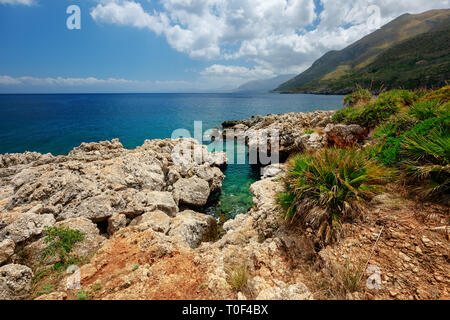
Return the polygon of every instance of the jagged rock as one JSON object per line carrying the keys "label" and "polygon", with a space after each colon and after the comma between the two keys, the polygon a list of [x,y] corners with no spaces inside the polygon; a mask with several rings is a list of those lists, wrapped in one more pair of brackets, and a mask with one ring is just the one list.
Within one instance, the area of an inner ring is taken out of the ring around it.
{"label": "jagged rock", "polygon": [[182,204],[194,206],[199,207],[206,205],[210,194],[210,188],[208,182],[204,180],[197,177],[193,177],[188,179],[181,179],[177,181],[174,185],[174,189],[173,193],[175,199],[178,199],[179,203]]}
{"label": "jagged rock", "polygon": [[270,178],[273,177],[277,176],[283,172],[283,170],[278,163],[273,165],[270,165],[262,169],[262,179]]}
{"label": "jagged rock", "polygon": [[325,129],[326,136],[327,142],[329,146],[337,145],[337,146],[342,148],[349,147],[361,142],[366,138],[368,134],[368,130],[358,125],[347,125],[339,124],[335,125],[330,123]]}
{"label": "jagged rock", "polygon": [[[292,113],[277,115],[258,116],[248,120],[238,121],[234,121],[226,123],[226,130],[223,131],[223,138],[231,137],[235,137],[249,145],[250,149],[255,148],[258,152],[262,146],[266,146],[267,150],[260,150],[266,152],[278,153],[282,161],[292,153],[322,148],[324,143],[322,135],[318,133],[305,137],[304,131],[315,127],[319,133],[331,122],[334,111],[316,111],[308,113]],[[267,143],[267,138],[265,138],[269,132],[273,137],[276,132],[279,137],[279,148],[276,147],[271,151],[271,144]]]}
{"label": "jagged rock", "polygon": [[135,218],[130,224],[130,226],[138,226],[140,230],[144,230],[151,229],[157,232],[161,232],[162,233],[167,234],[170,229],[171,221],[172,219],[165,213],[161,211],[157,210],[151,212],[147,212],[140,216]]}
{"label": "jagged rock", "polygon": [[42,215],[26,213],[21,215],[21,217],[5,227],[0,231],[0,240],[9,239],[15,242],[15,243],[19,243],[34,237],[40,236],[46,227],[52,227],[55,223],[55,218],[50,214],[40,214]]}
{"label": "jagged rock", "polygon": [[33,273],[31,269],[25,266],[16,264],[11,264],[0,267],[0,300],[21,300],[26,298],[29,294],[31,287],[31,282],[33,277]]}
{"label": "jagged rock", "polygon": [[107,232],[111,235],[123,228],[126,227],[127,221],[126,215],[124,214],[115,214],[108,219],[108,223]]}
{"label": "jagged rock", "polygon": [[217,236],[217,223],[215,219],[211,216],[203,214],[198,213],[193,211],[187,210],[180,213],[173,219],[169,235],[181,235],[186,241],[191,248],[195,248],[199,246],[202,242],[214,240]]}
{"label": "jagged rock", "polygon": [[[59,227],[63,226],[75,230],[77,230],[85,234],[84,240],[75,244],[72,250],[71,254],[81,257],[85,257],[87,256],[102,246],[106,239],[106,238],[100,235],[100,231],[94,223],[87,219],[82,217],[75,218],[72,218],[56,223],[54,227]],[[27,258],[26,259],[28,265],[36,265],[42,262],[48,265],[58,262],[59,258],[58,256],[49,257],[44,261],[42,261],[42,254],[47,246],[43,238],[39,239],[39,240],[28,245],[24,249],[24,254]]]}
{"label": "jagged rock", "polygon": [[313,295],[309,290],[303,283],[299,283],[292,285],[288,286],[279,280],[279,286],[266,289],[260,292],[256,299],[257,300],[313,300]]}
{"label": "jagged rock", "polygon": [[221,189],[222,187],[222,183],[225,178],[225,176],[219,168],[215,167],[211,167],[207,164],[206,164],[199,166],[192,169],[192,172],[200,178],[208,182],[208,183],[210,187],[210,191],[213,192]]}
{"label": "jagged rock", "polygon": [[0,265],[1,265],[9,260],[8,259],[14,254],[15,245],[14,241],[13,241],[9,239],[6,239],[0,242]]}

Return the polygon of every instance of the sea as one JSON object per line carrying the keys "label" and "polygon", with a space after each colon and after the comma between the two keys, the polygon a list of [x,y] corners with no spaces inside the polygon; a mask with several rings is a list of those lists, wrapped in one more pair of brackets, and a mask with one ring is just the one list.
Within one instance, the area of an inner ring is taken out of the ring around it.
{"label": "sea", "polygon": [[[0,94],[0,154],[32,151],[57,155],[66,154],[83,142],[94,142],[119,138],[125,148],[134,148],[143,144],[146,139],[160,139],[171,138],[174,131],[178,129],[188,130],[194,138],[194,121],[201,121],[203,131],[221,126],[223,121],[248,119],[253,116],[294,112],[306,112],[318,110],[334,110],[342,108],[342,96],[265,93],[247,94],[225,93],[211,94],[162,94]],[[226,177],[218,203],[211,214],[225,216],[231,218],[238,214],[245,213],[252,205],[252,196],[249,191],[249,186],[260,178],[260,172],[256,171],[247,163],[229,165],[225,172]],[[238,146],[237,152],[247,153],[246,146]]]}

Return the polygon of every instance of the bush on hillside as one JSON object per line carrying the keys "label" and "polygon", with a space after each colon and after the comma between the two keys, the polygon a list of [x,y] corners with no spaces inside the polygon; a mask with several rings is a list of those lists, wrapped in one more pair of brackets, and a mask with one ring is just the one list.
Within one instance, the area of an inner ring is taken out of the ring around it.
{"label": "bush on hillside", "polygon": [[335,228],[341,221],[358,216],[361,212],[361,202],[371,199],[388,179],[390,172],[373,161],[368,159],[365,153],[357,149],[333,149],[324,149],[314,154],[299,154],[293,157],[290,163],[290,168],[286,182],[286,192],[278,194],[278,202],[285,212],[286,218],[298,221],[304,226],[311,226],[317,233],[317,237],[327,243],[331,241]]}
{"label": "bush on hillside", "polygon": [[373,97],[372,93],[368,90],[366,89],[358,88],[358,90],[344,97],[343,104],[348,107],[352,107],[352,108],[360,106],[365,105],[372,101]]}

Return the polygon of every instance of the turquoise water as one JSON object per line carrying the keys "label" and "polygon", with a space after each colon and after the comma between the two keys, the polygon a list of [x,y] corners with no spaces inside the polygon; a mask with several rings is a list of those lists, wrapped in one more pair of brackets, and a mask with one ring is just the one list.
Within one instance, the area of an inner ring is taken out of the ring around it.
{"label": "turquoise water", "polygon": [[[145,139],[170,138],[174,129],[185,128],[193,134],[194,121],[203,121],[203,130],[211,129],[228,120],[246,119],[252,116],[292,112],[304,112],[316,110],[329,110],[341,108],[342,96],[291,95],[269,94],[68,94],[66,95],[0,95],[0,153],[35,151],[43,153],[65,154],[83,142],[90,142],[118,138],[126,148],[133,148],[143,143]],[[251,196],[248,190],[249,185],[259,178],[258,173],[253,172],[248,165],[230,165],[225,173],[227,177],[223,186],[223,192],[219,200],[221,204],[218,210],[228,216],[246,211],[251,205]],[[237,150],[245,153],[245,145]]]}

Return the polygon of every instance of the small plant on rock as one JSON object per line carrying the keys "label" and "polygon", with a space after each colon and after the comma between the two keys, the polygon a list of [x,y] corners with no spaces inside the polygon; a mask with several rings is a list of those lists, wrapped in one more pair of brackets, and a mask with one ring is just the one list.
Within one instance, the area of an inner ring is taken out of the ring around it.
{"label": "small plant on rock", "polygon": [[226,268],[227,280],[228,283],[234,290],[239,291],[246,287],[249,279],[248,269],[246,264]]}
{"label": "small plant on rock", "polygon": [[57,255],[59,256],[59,261],[58,265],[67,265],[76,260],[76,257],[71,257],[70,254],[75,244],[80,242],[85,239],[85,234],[77,230],[74,230],[67,227],[62,226],[60,227],[47,227],[44,231],[46,235],[44,241],[47,245],[42,254],[42,259],[46,259],[49,257]]}

